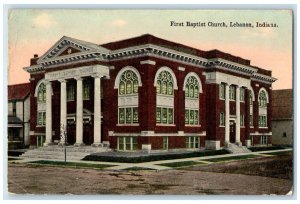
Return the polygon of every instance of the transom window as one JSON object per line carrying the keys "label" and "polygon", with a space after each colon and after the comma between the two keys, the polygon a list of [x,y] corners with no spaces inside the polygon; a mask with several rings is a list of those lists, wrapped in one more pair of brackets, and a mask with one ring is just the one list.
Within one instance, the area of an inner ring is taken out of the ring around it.
{"label": "transom window", "polygon": [[137,150],[138,148],[137,137],[133,137],[125,136],[123,137],[118,137],[118,150],[123,151],[128,151]]}
{"label": "transom window", "polygon": [[266,107],[267,105],[267,99],[266,94],[264,90],[262,90],[259,95],[259,107]]}
{"label": "transom window", "polygon": [[129,70],[128,70],[123,72],[120,78],[119,89],[119,95],[124,95],[137,94],[138,92],[138,85],[139,87],[138,78],[137,76],[133,71]]}
{"label": "transom window", "polygon": [[186,148],[199,148],[199,137],[195,136],[189,136],[191,137],[186,137]]}
{"label": "transom window", "polygon": [[162,71],[158,76],[157,80],[156,84],[157,82],[156,90],[158,94],[169,95],[173,95],[173,80],[171,74],[167,71]]}
{"label": "transom window", "polygon": [[46,87],[44,83],[42,83],[39,85],[38,92],[38,101],[41,102],[45,102],[46,100]]}
{"label": "transom window", "polygon": [[198,81],[195,76],[190,76],[190,78],[189,76],[185,85],[185,97],[192,98],[198,98],[199,92],[199,85]]}

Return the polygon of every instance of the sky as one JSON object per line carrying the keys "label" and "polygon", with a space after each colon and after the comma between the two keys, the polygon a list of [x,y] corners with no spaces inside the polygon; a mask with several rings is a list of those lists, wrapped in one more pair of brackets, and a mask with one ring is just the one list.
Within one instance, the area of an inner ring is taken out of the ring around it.
{"label": "sky", "polygon": [[[9,63],[8,72],[8,83],[13,84],[29,82],[29,74],[22,68],[29,66],[30,60],[34,54],[42,55],[63,36],[67,36],[98,44],[106,43],[133,37],[148,33],[161,38],[203,50],[217,49],[247,59],[251,60],[251,65],[257,66],[264,69],[272,70],[272,76],[278,79],[273,85],[273,89],[285,89],[292,88],[292,75],[293,77],[292,56],[292,12],[288,10],[161,10],[139,10],[135,9],[127,10],[98,10],[44,9],[13,9],[9,11],[8,22],[8,59]],[[206,27],[170,26],[172,21],[185,23],[188,21],[205,23]],[[247,23],[252,23],[254,28],[229,27],[230,22]],[[277,27],[256,27],[256,22],[276,23]],[[225,22],[228,26],[227,28],[215,27],[209,27],[208,22],[220,23]]]}

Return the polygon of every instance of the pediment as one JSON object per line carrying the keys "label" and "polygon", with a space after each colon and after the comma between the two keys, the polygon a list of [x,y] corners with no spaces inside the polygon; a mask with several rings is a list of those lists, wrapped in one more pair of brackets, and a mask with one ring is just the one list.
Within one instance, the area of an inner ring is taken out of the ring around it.
{"label": "pediment", "polygon": [[64,36],[56,43],[42,56],[39,58],[38,63],[45,61],[51,60],[57,57],[59,57],[67,55],[71,55],[77,53],[77,54],[81,52],[95,52],[99,51],[104,52],[108,52],[109,50],[95,44],[83,41],[68,37]]}
{"label": "pediment", "polygon": [[69,46],[69,47],[64,48],[66,49],[62,49],[62,50],[58,56],[62,56],[76,53],[81,52],[83,51],[78,49],[77,49],[73,47]]}

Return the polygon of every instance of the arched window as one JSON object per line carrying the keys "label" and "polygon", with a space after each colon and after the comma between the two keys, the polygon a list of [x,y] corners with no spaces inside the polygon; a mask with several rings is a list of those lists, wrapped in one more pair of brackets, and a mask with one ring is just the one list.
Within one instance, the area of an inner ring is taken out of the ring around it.
{"label": "arched window", "polygon": [[45,102],[46,100],[46,87],[44,83],[41,83],[38,88],[38,101],[41,102]]}
{"label": "arched window", "polygon": [[119,84],[119,95],[124,95],[137,94],[138,92],[138,85],[139,87],[138,79],[137,75],[132,71],[131,70],[127,70],[122,73]]}
{"label": "arched window", "polygon": [[264,90],[262,90],[259,95],[259,107],[266,107],[267,101],[267,99],[266,94]]}
{"label": "arched window", "polygon": [[197,125],[200,123],[199,118],[200,111],[199,110],[199,92],[202,92],[201,86],[201,82],[197,74],[193,72],[190,72],[186,77],[184,81],[185,101],[185,125]]}
{"label": "arched window", "polygon": [[157,95],[156,98],[156,123],[159,124],[173,124],[174,122],[174,89],[177,89],[177,83],[175,75],[171,69],[167,67],[161,67],[157,72],[155,78],[154,85],[156,88]]}
{"label": "arched window", "polygon": [[199,90],[199,83],[195,76],[189,76],[185,85],[186,89],[185,90],[185,97],[194,98],[198,98]]}
{"label": "arched window", "polygon": [[123,67],[125,68],[121,69],[116,78],[115,84],[115,88],[118,88],[118,124],[121,125],[129,125],[138,124],[138,89],[141,84],[139,72],[133,67]]}
{"label": "arched window", "polygon": [[258,95],[259,111],[259,127],[263,128],[266,127],[267,127],[267,107],[268,99],[268,95],[265,89],[263,88],[261,88]]}
{"label": "arched window", "polygon": [[43,79],[38,82],[38,83],[35,90],[35,96],[37,99],[37,114],[36,118],[37,118],[36,122],[37,126],[45,126],[46,124],[46,87],[44,79]]}
{"label": "arched window", "polygon": [[158,76],[156,84],[157,84],[156,89],[158,94],[169,95],[173,95],[173,80],[171,74],[167,71],[162,71]]}

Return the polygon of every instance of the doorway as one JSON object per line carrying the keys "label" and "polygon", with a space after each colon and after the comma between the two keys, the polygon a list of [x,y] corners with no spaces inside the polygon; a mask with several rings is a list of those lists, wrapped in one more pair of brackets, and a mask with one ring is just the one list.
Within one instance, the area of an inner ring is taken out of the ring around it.
{"label": "doorway", "polygon": [[234,120],[230,120],[230,143],[235,143],[236,129],[236,124]]}

